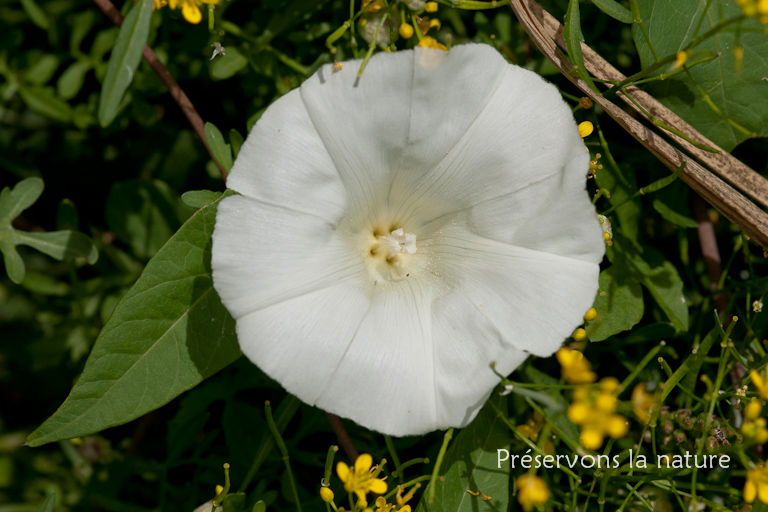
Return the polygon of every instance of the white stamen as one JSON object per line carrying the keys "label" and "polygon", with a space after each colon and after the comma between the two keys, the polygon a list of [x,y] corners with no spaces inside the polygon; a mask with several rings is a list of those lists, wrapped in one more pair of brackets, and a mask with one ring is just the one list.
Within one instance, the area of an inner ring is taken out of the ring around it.
{"label": "white stamen", "polygon": [[382,236],[378,238],[385,242],[390,251],[391,256],[396,255],[402,251],[408,254],[413,254],[417,251],[416,242],[416,235],[411,233],[405,233],[402,227],[391,232],[389,236]]}

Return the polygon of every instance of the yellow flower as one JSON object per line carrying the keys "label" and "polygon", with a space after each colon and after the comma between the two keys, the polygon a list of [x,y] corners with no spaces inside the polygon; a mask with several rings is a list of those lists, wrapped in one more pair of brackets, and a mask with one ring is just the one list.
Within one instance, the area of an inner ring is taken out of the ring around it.
{"label": "yellow flower", "polygon": [[447,52],[447,47],[439,42],[433,38],[429,36],[424,36],[417,46],[434,48],[443,50]]}
{"label": "yellow flower", "polygon": [[736,3],[743,11],[746,16],[756,17],[763,24],[768,24],[768,0],[737,0]]}
{"label": "yellow flower", "polygon": [[414,33],[414,29],[413,28],[410,24],[406,23],[402,23],[399,28],[399,35],[405,39],[408,39],[412,37]]}
{"label": "yellow flower", "polygon": [[583,341],[587,337],[585,329],[581,328],[576,328],[572,334],[572,338],[576,341],[578,342]]}
{"label": "yellow flower", "polygon": [[652,395],[646,392],[646,387],[644,383],[638,383],[633,389],[631,398],[634,408],[634,412],[638,419],[644,424],[650,420],[650,415],[655,405],[655,402]]}
{"label": "yellow flower", "polygon": [[382,479],[376,478],[381,471],[384,461],[379,465],[372,468],[373,460],[371,454],[360,454],[351,469],[345,462],[339,462],[336,469],[340,480],[344,483],[344,487],[349,493],[354,492],[361,501],[367,503],[366,499],[366,494],[370,492],[377,494],[382,494],[386,492],[388,487],[386,482]]}
{"label": "yellow flower", "polygon": [[432,13],[437,12],[438,8],[438,3],[434,1],[430,1],[426,3],[426,9],[425,7],[426,12]]}
{"label": "yellow flower", "polygon": [[754,469],[748,471],[746,477],[746,482],[743,493],[744,499],[747,503],[753,503],[757,497],[763,503],[768,504],[768,469],[762,463]]}
{"label": "yellow flower", "polygon": [[759,444],[763,444],[768,442],[768,428],[766,428],[766,419],[760,417],[762,406],[758,400],[753,399],[747,406],[744,411],[744,416],[745,420],[741,427],[741,432],[747,440]]}
{"label": "yellow flower", "polygon": [[593,450],[599,449],[606,435],[616,439],[626,435],[628,428],[627,420],[622,416],[614,413],[617,402],[615,393],[620,385],[616,379],[609,377],[601,381],[599,390],[590,390],[588,386],[583,386],[574,391],[574,401],[567,410],[567,415],[572,422],[581,426],[580,439],[582,444],[586,449]]}
{"label": "yellow flower", "polygon": [[215,5],[219,4],[219,0],[153,0],[155,9],[159,9],[167,5],[172,9],[181,8],[182,14],[189,23],[198,24],[202,19],[202,14],[200,7],[204,4]]}
{"label": "yellow flower", "polygon": [[536,476],[527,474],[520,477],[516,480],[516,486],[518,494],[518,501],[526,512],[531,511],[535,505],[542,505],[546,503],[549,497],[549,490],[544,480]]}
{"label": "yellow flower", "polygon": [[591,371],[591,366],[580,351],[572,350],[566,347],[561,347],[556,354],[556,356],[562,368],[562,374],[569,383],[574,384],[582,384],[591,383],[595,381],[597,377],[595,373]]}
{"label": "yellow flower", "polygon": [[587,322],[588,321],[594,320],[598,315],[598,314],[595,308],[591,308],[585,313],[584,318]]}
{"label": "yellow flower", "polygon": [[764,399],[768,399],[768,382],[764,376],[760,373],[754,370],[750,372],[750,378],[752,382],[757,390],[760,396]]}
{"label": "yellow flower", "polygon": [[[543,427],[545,422],[542,416],[536,411],[531,419],[530,417],[527,422],[517,427],[519,433],[535,443],[538,439],[539,433]],[[542,447],[542,451],[546,454],[550,455],[554,455],[554,446],[551,440],[547,439]]]}
{"label": "yellow flower", "polygon": [[590,135],[593,131],[594,127],[592,123],[588,121],[584,121],[578,125],[578,130],[581,137],[584,138]]}
{"label": "yellow flower", "polygon": [[321,499],[325,502],[329,503],[333,501],[334,497],[334,493],[333,492],[330,488],[326,487],[321,487],[320,492]]}
{"label": "yellow flower", "polygon": [[680,67],[683,66],[688,59],[689,54],[685,51],[680,51],[676,53],[675,69]]}

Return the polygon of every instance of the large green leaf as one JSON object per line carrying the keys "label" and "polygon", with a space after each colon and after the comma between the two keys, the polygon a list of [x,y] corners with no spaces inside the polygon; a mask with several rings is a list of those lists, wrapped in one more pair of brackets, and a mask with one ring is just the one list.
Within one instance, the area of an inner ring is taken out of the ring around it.
{"label": "large green leaf", "polygon": [[[768,98],[764,77],[768,76],[768,47],[764,33],[752,31],[762,26],[755,19],[751,18],[741,24],[733,24],[695,47],[694,52],[704,51],[720,57],[691,67],[692,77],[724,115],[748,130],[750,134],[742,133],[723,119],[703,101],[701,94],[685,73],[663,81],[652,82],[647,89],[651,94],[707,137],[728,151],[754,134],[768,137]],[[732,2],[709,2],[709,9],[704,13],[705,0],[638,0],[643,22],[654,50],[660,58],[672,55],[688,46],[695,36],[702,35],[723,21],[735,18],[743,12]],[[644,70],[653,64],[655,59],[639,27],[635,25],[632,30]],[[742,69],[737,71],[734,51],[738,41],[744,52]],[[672,65],[661,68],[658,72],[669,72]],[[703,20],[697,35],[696,29],[703,15]]]}
{"label": "large green leaf", "polygon": [[644,309],[642,289],[641,285],[628,271],[623,260],[619,260],[610,267],[600,273],[599,282],[599,291],[593,306],[599,314],[595,319],[586,323],[586,331],[590,340],[595,342],[604,340],[609,337],[632,328],[642,317]]}
{"label": "large green leaf", "polygon": [[125,423],[161,406],[237,359],[240,355],[235,333],[235,322],[221,303],[213,288],[210,264],[211,239],[218,201],[203,208],[190,218],[148,264],[138,281],[119,303],[97,340],[83,372],[69,396],[53,416],[29,436],[28,443],[33,446],[84,435]]}
{"label": "large green leaf", "polygon": [[143,50],[149,34],[151,16],[153,7],[153,0],[139,0],[125,18],[111,55],[100,98],[98,114],[100,124],[104,127],[108,126],[116,116],[124,93],[132,81],[135,72],[141,59]]}
{"label": "large green leaf", "polygon": [[[426,502],[427,490],[416,512],[433,511],[445,512],[464,511],[470,512],[498,510],[502,511],[507,510],[509,499],[509,464],[502,463],[499,468],[497,450],[509,449],[510,436],[508,427],[497,411],[507,414],[507,398],[494,393],[470,425],[461,431],[447,451],[441,469],[442,480],[436,481],[435,502],[431,505]],[[479,492],[491,497],[491,501],[484,501],[478,496],[474,496],[466,491]]]}

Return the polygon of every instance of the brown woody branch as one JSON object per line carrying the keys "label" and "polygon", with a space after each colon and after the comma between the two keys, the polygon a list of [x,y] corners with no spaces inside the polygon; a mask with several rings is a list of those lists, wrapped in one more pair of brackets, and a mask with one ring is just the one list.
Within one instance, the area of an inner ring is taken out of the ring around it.
{"label": "brown woody branch", "polygon": [[[581,79],[571,74],[574,67],[558,45],[565,47],[562,37],[563,26],[533,0],[511,0],[511,6],[527,33],[542,52],[562,73],[602,108],[629,133],[669,168],[677,169],[684,161],[686,165],[681,175],[682,180],[762,247],[768,250],[768,215],[730,186],[714,175],[687,154],[674,147],[615,104],[594,91]],[[735,164],[733,159],[723,151],[713,156],[704,152],[690,150],[696,157],[722,172],[741,189],[745,190],[762,203],[768,204],[768,185],[763,178],[743,164]],[[691,127],[668,111],[651,97],[631,88],[627,88],[626,92],[645,109],[695,140],[711,145],[709,141]],[[615,81],[626,78],[585,44],[581,43],[586,67],[599,79]]]}
{"label": "brown woody branch", "polygon": [[[206,149],[219,170],[223,179],[226,180],[227,176],[227,172],[214,156],[206,140],[204,129],[204,123],[194,106],[188,97],[165,66],[160,61],[154,51],[146,44],[143,50],[143,58],[166,86],[195,131],[202,141]],[[110,0],[93,0],[96,4],[110,19],[118,27],[122,26],[123,21],[123,17]]]}

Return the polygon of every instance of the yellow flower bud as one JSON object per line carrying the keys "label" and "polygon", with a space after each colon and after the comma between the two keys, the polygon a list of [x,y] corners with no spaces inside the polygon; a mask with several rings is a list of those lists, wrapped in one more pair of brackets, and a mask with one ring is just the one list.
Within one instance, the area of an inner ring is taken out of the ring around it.
{"label": "yellow flower bud", "polygon": [[437,12],[438,8],[438,3],[434,1],[430,1],[426,3],[426,7],[425,8],[426,12],[431,13]]}
{"label": "yellow flower bud", "polygon": [[745,409],[744,415],[746,420],[753,420],[759,417],[762,407],[758,400],[751,400]]}
{"label": "yellow flower bud", "polygon": [[610,417],[605,426],[606,433],[614,438],[619,438],[624,436],[628,431],[628,426],[627,422],[625,418],[619,415],[614,415]]}
{"label": "yellow flower bud", "polygon": [[321,487],[320,492],[321,499],[325,502],[329,503],[333,501],[334,497],[334,493],[333,492],[330,488],[326,487]]}
{"label": "yellow flower bud", "polygon": [[578,125],[579,135],[584,138],[590,135],[594,131],[594,127],[592,123],[588,121],[584,121]]}
{"label": "yellow flower bud", "polygon": [[597,312],[595,308],[590,308],[584,316],[584,320],[589,321],[593,320],[598,316]]}
{"label": "yellow flower bud", "polygon": [[601,430],[592,428],[588,428],[583,430],[580,436],[580,440],[585,449],[591,450],[595,450],[599,449],[602,445],[604,436]]}
{"label": "yellow flower bud", "polygon": [[582,328],[578,328],[573,332],[572,337],[575,341],[583,341],[586,337],[586,331]]}
{"label": "yellow flower bud", "polygon": [[577,402],[572,404],[568,407],[567,414],[568,417],[573,423],[578,424],[584,423],[588,419],[590,412],[590,410],[587,404],[583,402]]}
{"label": "yellow flower bud", "polygon": [[412,37],[414,33],[414,29],[411,25],[407,23],[404,23],[400,25],[399,32],[400,36],[404,38],[404,39],[408,39]]}

